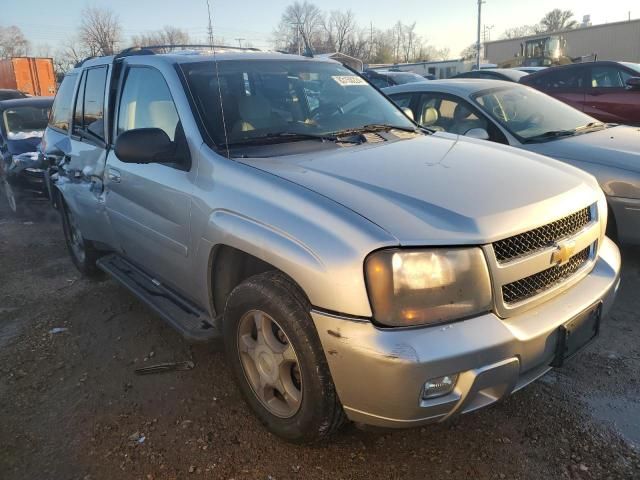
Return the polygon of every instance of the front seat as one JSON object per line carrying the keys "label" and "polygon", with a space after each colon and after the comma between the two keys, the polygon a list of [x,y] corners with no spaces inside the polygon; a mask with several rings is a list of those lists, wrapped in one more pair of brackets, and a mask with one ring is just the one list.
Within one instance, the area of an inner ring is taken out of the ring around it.
{"label": "front seat", "polygon": [[439,118],[439,114],[437,108],[430,106],[423,109],[421,116],[419,120],[420,125],[438,131],[444,131],[443,127],[435,125]]}
{"label": "front seat", "polygon": [[273,115],[270,103],[265,97],[257,95],[241,96],[238,103],[238,109],[240,118],[233,127],[233,132],[244,132],[258,129],[262,129],[271,127],[278,123],[277,118]]}
{"label": "front seat", "polygon": [[461,103],[456,105],[453,116],[453,121],[449,130],[450,133],[461,135],[465,135],[470,130],[476,128],[481,128],[486,130],[487,128],[486,122],[481,119],[475,118],[471,119],[472,111]]}

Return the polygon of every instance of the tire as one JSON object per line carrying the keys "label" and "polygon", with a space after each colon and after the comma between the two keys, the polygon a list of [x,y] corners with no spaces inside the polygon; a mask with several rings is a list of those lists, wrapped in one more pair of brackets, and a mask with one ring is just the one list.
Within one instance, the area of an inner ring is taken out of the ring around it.
{"label": "tire", "polygon": [[[333,383],[322,347],[309,312],[309,305],[302,293],[294,283],[282,273],[271,271],[250,277],[232,291],[227,301],[224,314],[223,332],[227,358],[244,398],[267,429],[285,440],[296,443],[311,443],[327,438],[338,430],[345,421],[345,416]],[[282,392],[266,384],[273,378],[265,380],[267,376],[277,371]],[[257,323],[262,323],[262,347],[258,339]],[[248,344],[256,346],[251,355]],[[283,348],[282,358],[279,353],[270,354]],[[265,384],[264,388],[259,386],[262,380]],[[277,364],[279,357],[283,363]]]}
{"label": "tire", "polygon": [[63,201],[61,212],[64,236],[67,247],[73,263],[83,276],[90,278],[99,279],[103,278],[104,274],[97,266],[97,260],[101,257],[101,252],[97,250],[92,242],[83,238],[82,234],[68,206]]}
{"label": "tire", "polygon": [[2,182],[3,195],[7,204],[12,215],[19,217],[23,216],[24,211],[20,197],[11,186],[5,178]]}

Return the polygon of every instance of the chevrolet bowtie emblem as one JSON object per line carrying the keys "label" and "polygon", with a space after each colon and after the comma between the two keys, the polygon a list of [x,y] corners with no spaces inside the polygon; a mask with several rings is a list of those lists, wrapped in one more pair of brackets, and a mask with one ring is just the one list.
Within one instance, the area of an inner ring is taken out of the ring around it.
{"label": "chevrolet bowtie emblem", "polygon": [[571,240],[556,243],[556,249],[552,255],[551,263],[555,265],[564,265],[570,260],[573,255],[575,248],[575,241]]}

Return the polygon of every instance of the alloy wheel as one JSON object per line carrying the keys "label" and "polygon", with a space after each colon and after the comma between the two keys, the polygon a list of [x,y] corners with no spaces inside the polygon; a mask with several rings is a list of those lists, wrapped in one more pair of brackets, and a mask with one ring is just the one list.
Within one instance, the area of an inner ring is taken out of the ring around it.
{"label": "alloy wheel", "polygon": [[240,319],[237,332],[238,351],[245,376],[257,398],[268,411],[279,418],[289,418],[295,415],[300,408],[303,394],[300,367],[296,353],[286,334],[280,325],[269,315],[265,312],[260,310],[251,310]]}

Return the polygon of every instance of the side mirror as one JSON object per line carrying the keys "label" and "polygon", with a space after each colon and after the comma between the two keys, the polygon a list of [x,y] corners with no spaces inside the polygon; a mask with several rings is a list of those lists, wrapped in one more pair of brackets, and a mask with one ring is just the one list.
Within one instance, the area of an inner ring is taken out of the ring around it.
{"label": "side mirror", "polygon": [[156,128],[140,128],[123,132],[116,139],[114,151],[119,160],[125,163],[130,163],[147,164],[157,162],[169,162],[174,160],[176,148],[174,143],[162,129]]}
{"label": "side mirror", "polygon": [[481,128],[472,128],[465,133],[465,136],[468,137],[477,139],[482,140],[489,140],[490,137],[488,133],[485,129]]}
{"label": "side mirror", "polygon": [[410,118],[411,120],[415,120],[414,117],[413,111],[409,108],[407,107],[403,107],[402,110],[406,116]]}
{"label": "side mirror", "polygon": [[629,89],[640,89],[640,77],[631,77],[626,80],[626,84]]}

